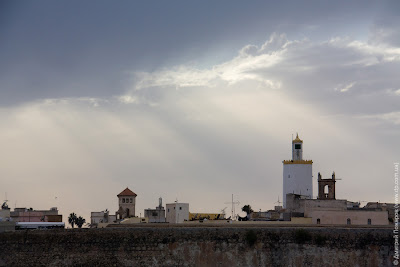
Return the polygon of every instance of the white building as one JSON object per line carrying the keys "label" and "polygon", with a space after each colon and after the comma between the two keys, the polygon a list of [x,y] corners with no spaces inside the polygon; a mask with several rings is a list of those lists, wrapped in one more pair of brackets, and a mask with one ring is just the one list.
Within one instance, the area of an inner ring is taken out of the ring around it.
{"label": "white building", "polygon": [[166,204],[166,221],[169,223],[182,223],[189,220],[189,204],[187,203],[169,203],[171,204]]}
{"label": "white building", "polygon": [[7,201],[5,201],[2,205],[0,211],[0,222],[3,221],[11,221],[12,219],[11,220],[11,215],[10,210],[7,204]]}
{"label": "white building", "polygon": [[154,209],[146,209],[144,210],[144,214],[145,218],[147,218],[149,223],[165,223],[166,221],[165,210],[163,206],[162,205],[162,199],[160,196],[159,201],[159,206]]}
{"label": "white building", "polygon": [[91,212],[91,224],[94,226],[100,223],[112,223],[116,221],[116,215],[110,215],[108,210],[104,210],[106,211],[95,212]]}
{"label": "white building", "polygon": [[292,142],[292,160],[283,160],[283,207],[286,208],[286,194],[294,194],[301,195],[307,198],[312,198],[313,194],[312,179],[312,160],[303,160],[303,141],[299,138],[297,133],[296,138]]}

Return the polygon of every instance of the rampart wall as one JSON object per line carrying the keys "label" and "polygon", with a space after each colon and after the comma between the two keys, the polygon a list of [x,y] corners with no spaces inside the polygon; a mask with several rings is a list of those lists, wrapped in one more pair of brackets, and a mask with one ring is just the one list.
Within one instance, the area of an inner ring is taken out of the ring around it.
{"label": "rampart wall", "polygon": [[341,266],[392,266],[393,256],[393,238],[392,229],[386,228],[377,229],[367,228],[310,228],[288,227],[143,227],[121,228],[87,229],[43,230],[20,231],[0,233],[0,266],[147,266]]}

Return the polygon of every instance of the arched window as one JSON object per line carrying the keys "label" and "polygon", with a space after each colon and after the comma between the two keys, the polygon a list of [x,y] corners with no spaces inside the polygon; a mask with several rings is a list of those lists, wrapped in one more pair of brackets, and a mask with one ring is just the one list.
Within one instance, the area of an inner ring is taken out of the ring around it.
{"label": "arched window", "polygon": [[347,220],[347,225],[350,225],[351,223],[351,219],[349,217]]}
{"label": "arched window", "polygon": [[325,197],[328,197],[329,191],[329,186],[327,185],[324,186],[324,191]]}
{"label": "arched window", "polygon": [[320,218],[317,219],[317,224],[320,224]]}
{"label": "arched window", "polygon": [[368,221],[368,225],[371,225],[372,223],[371,219],[369,217]]}

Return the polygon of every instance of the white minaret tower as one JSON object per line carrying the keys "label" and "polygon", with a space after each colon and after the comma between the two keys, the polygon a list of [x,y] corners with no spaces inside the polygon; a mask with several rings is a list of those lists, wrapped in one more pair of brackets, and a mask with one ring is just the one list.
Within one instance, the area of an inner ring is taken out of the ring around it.
{"label": "white minaret tower", "polygon": [[299,138],[297,133],[296,139],[292,140],[292,160],[283,160],[283,207],[286,208],[286,194],[292,193],[301,195],[307,198],[312,198],[313,194],[312,189],[312,160],[303,160],[303,141]]}

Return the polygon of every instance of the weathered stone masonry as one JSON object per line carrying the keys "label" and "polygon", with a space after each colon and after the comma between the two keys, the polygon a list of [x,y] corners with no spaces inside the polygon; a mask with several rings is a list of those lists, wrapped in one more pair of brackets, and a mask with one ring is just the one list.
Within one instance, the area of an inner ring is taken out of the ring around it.
{"label": "weathered stone masonry", "polygon": [[155,228],[145,227],[132,228],[90,229],[32,231],[23,231],[0,233],[0,266],[141,266],[342,266],[391,266],[393,259],[393,241],[391,229],[352,228],[281,228],[237,227],[159,227]]}

